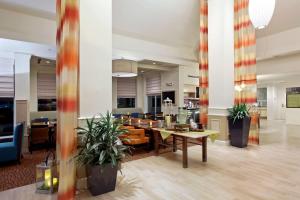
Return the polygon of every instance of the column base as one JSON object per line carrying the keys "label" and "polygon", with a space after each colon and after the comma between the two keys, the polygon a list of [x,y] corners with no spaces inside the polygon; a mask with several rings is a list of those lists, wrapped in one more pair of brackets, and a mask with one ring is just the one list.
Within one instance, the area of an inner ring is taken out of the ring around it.
{"label": "column base", "polygon": [[217,140],[226,141],[229,139],[229,134],[228,123],[228,119],[227,121],[228,114],[227,109],[221,108],[209,108],[208,119],[208,129],[219,131],[219,135],[217,139]]}

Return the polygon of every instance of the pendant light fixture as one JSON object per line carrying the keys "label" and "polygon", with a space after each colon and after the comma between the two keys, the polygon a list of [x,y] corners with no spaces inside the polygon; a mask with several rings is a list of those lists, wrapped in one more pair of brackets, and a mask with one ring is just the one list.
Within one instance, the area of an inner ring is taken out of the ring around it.
{"label": "pendant light fixture", "polygon": [[269,24],[274,12],[275,8],[276,0],[249,0],[249,13],[250,19],[252,22],[252,23],[256,29],[262,29],[266,27]]}
{"label": "pendant light fixture", "polygon": [[115,77],[133,77],[137,76],[137,71],[138,73],[137,67],[138,69],[138,63],[135,61],[127,60],[123,59],[119,59],[117,60],[113,60],[112,63],[112,76]]}

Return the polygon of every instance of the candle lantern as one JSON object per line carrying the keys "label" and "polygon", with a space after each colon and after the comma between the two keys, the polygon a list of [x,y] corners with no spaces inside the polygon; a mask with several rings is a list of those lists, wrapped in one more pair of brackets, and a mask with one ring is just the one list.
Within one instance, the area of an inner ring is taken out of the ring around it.
{"label": "candle lantern", "polygon": [[[45,161],[37,165],[36,166],[36,193],[51,194],[58,191],[58,177],[57,164],[55,159],[55,155],[53,152],[49,152],[47,156],[46,157]],[[52,154],[52,159],[50,159],[50,157]]]}

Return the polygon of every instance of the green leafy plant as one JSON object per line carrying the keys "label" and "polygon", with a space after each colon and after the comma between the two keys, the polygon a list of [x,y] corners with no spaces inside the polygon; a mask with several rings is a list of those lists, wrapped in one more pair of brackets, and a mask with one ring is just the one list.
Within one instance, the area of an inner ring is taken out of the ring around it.
{"label": "green leafy plant", "polygon": [[246,118],[244,117],[249,117],[249,109],[247,109],[247,105],[245,104],[236,104],[238,105],[234,105],[233,108],[229,108],[228,110],[229,114],[229,118],[233,119],[233,123],[235,123],[236,120]]}
{"label": "green leafy plant", "polygon": [[112,117],[111,113],[107,112],[106,115],[101,115],[99,119],[94,117],[86,120],[86,127],[77,127],[78,134],[82,136],[82,142],[83,144],[79,151],[77,158],[78,162],[84,165],[99,165],[103,166],[109,164],[113,166],[117,166],[119,162],[123,159],[128,151],[128,147],[124,146],[118,137],[128,131],[120,129],[118,123],[116,123]]}

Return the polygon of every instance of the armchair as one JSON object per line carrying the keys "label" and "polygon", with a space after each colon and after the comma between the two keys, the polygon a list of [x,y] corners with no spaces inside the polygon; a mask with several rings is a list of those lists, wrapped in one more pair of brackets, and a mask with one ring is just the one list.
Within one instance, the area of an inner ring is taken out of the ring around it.
{"label": "armchair", "polygon": [[128,129],[128,133],[121,136],[123,137],[121,138],[124,144],[129,145],[137,145],[149,143],[149,137],[146,137],[145,134],[145,130],[143,129]]}
{"label": "armchair", "polygon": [[16,161],[20,164],[21,155],[22,143],[23,134],[24,124],[22,123],[18,123],[15,128],[14,131],[13,140],[12,142],[8,142],[0,143],[0,162]]}

